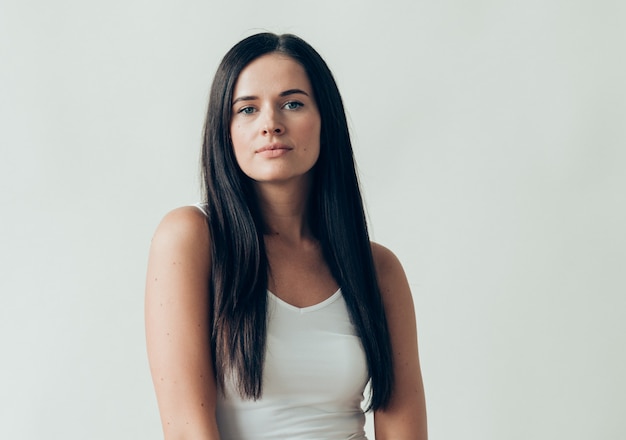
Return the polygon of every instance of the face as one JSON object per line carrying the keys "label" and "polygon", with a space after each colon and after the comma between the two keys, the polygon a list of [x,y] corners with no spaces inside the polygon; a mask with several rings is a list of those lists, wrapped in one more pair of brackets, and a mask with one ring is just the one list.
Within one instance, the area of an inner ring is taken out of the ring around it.
{"label": "face", "polygon": [[292,182],[308,178],[319,156],[321,120],[309,80],[302,66],[286,55],[273,53],[259,57],[246,66],[241,72],[234,88],[230,129],[231,137],[237,162],[244,173],[258,183],[279,183]]}

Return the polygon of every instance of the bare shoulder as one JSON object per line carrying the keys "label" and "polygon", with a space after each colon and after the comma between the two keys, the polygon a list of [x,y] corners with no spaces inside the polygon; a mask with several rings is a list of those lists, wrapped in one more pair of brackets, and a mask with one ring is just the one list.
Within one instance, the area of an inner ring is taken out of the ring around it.
{"label": "bare shoulder", "polygon": [[373,256],[374,260],[377,270],[382,269],[389,269],[399,265],[401,266],[399,261],[395,254],[391,250],[380,244],[372,241],[370,242]]}
{"label": "bare shoulder", "polygon": [[413,298],[406,274],[399,260],[394,253],[382,245],[372,242],[372,251],[378,283],[392,337],[403,334],[403,338],[406,337],[412,338],[415,332],[415,319]]}
{"label": "bare shoulder", "polygon": [[166,214],[156,229],[150,247],[146,285],[146,296],[147,306],[155,298],[173,297],[179,299],[185,294],[191,295],[190,298],[199,299],[198,295],[205,291],[210,272],[210,259],[209,232],[205,215],[197,208],[192,205],[175,209]]}
{"label": "bare shoulder", "polygon": [[384,299],[394,292],[408,291],[408,282],[402,264],[394,253],[383,245],[371,241],[371,246],[374,263],[380,288]]}
{"label": "bare shoulder", "polygon": [[151,312],[155,311],[154,304],[161,304],[164,300],[187,301],[205,303],[205,294],[210,273],[210,259],[209,232],[205,215],[197,208],[192,205],[175,209],[166,214],[156,229],[150,246],[146,284],[146,309]]}
{"label": "bare shoulder", "polygon": [[166,214],[158,226],[152,239],[152,248],[165,248],[171,250],[176,247],[181,251],[186,249],[190,251],[197,250],[208,251],[209,233],[205,215],[196,207],[192,206],[185,206],[173,210]]}

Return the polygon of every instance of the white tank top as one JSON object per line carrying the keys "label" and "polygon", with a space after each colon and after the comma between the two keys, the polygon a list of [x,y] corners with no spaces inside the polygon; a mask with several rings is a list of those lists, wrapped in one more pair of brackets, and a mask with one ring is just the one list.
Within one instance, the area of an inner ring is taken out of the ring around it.
{"label": "white tank top", "polygon": [[225,397],[218,392],[217,417],[221,440],[287,439],[291,440],[366,439],[364,431],[365,418],[361,406],[364,389],[368,380],[368,374],[365,355],[359,338],[350,320],[347,308],[340,290],[333,295],[319,304],[304,308],[298,308],[285,302],[268,291],[268,318],[267,343],[264,368],[262,398],[256,401],[242,400],[232,386],[227,383]]}
{"label": "white tank top", "polygon": [[[218,391],[216,413],[221,440],[337,440],[341,439],[367,440],[364,431],[365,417],[361,406],[364,390],[369,378],[365,354],[360,340],[352,323],[340,288],[332,296],[320,303],[309,307],[299,308],[287,303],[268,291],[267,311],[268,315],[267,339],[263,377],[263,394],[260,400],[243,400],[227,378],[224,395]],[[203,205],[195,204],[199,209],[206,214]]]}

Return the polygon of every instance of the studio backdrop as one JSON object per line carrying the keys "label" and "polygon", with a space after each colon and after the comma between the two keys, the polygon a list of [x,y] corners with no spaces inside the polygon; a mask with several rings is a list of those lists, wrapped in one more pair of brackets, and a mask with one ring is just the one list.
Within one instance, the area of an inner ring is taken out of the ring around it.
{"label": "studio backdrop", "polygon": [[[626,439],[623,415],[626,404],[626,278],[626,125],[625,2],[605,0],[489,1],[185,1],[84,1],[0,0],[0,439],[156,439],[162,435],[145,349],[143,297],[147,252],[154,229],[166,211],[199,200],[199,152],[210,81],[224,52],[240,39],[260,31],[297,33],[319,50],[335,74],[347,110],[373,239],[394,250],[406,269],[415,302],[431,439],[505,440]],[[374,439],[370,417],[367,434]]]}

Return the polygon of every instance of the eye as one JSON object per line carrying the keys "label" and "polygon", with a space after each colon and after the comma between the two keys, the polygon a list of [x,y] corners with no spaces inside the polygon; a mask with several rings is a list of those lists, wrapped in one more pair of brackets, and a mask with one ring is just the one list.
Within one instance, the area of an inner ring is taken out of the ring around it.
{"label": "eye", "polygon": [[282,107],[288,110],[296,110],[304,105],[300,102],[296,101],[287,101]]}
{"label": "eye", "polygon": [[255,112],[255,108],[250,106],[247,106],[242,108],[236,113],[247,115],[251,114]]}

